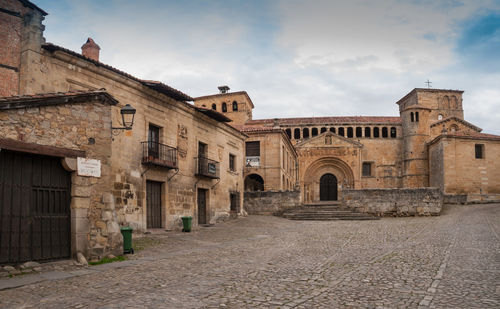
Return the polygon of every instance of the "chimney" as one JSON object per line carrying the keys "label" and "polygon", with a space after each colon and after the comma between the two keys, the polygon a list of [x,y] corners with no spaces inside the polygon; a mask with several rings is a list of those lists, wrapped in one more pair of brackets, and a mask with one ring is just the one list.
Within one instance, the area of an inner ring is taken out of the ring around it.
{"label": "chimney", "polygon": [[100,47],[95,43],[93,39],[89,37],[86,43],[81,47],[82,51],[82,55],[96,61],[99,61],[99,55]]}
{"label": "chimney", "polygon": [[226,93],[231,89],[226,85],[222,86],[219,86],[218,88],[221,94],[225,94]]}

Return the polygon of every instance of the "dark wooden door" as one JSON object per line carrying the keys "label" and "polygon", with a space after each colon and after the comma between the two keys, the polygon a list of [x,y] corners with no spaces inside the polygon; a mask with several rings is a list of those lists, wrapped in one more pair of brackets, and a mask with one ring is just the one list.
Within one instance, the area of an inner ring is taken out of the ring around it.
{"label": "dark wooden door", "polygon": [[156,126],[152,125],[149,125],[148,134],[148,155],[153,157],[154,158],[159,158],[159,142],[160,128]]}
{"label": "dark wooden door", "polygon": [[33,260],[39,261],[69,258],[71,251],[70,238],[71,232],[70,223],[71,181],[70,174],[63,169],[59,158],[48,157],[8,151],[1,149],[0,154],[0,263],[16,263]]}
{"label": "dark wooden door", "polygon": [[147,203],[147,228],[162,228],[162,210],[161,203],[162,183],[153,181],[147,181],[146,185],[147,197],[146,195]]}
{"label": "dark wooden door", "polygon": [[207,217],[206,212],[207,208],[206,197],[207,190],[205,189],[198,189],[197,199],[198,209],[198,224],[206,224],[207,222]]}
{"label": "dark wooden door", "polygon": [[324,174],[320,179],[320,200],[322,201],[326,201],[337,200],[337,178],[332,174]]}

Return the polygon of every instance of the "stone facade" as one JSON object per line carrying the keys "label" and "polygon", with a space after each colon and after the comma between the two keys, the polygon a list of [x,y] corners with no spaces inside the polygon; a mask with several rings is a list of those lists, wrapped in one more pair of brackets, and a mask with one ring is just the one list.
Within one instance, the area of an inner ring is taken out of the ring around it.
{"label": "stone facade", "polygon": [[360,189],[362,190],[348,189],[344,190],[343,199],[343,205],[348,208],[360,212],[373,214],[381,216],[387,215],[406,216],[439,215],[441,211],[443,202],[442,194],[438,188],[416,188],[412,189]]}
{"label": "stone facade", "polygon": [[253,192],[244,192],[244,205],[245,211],[249,214],[266,215],[275,214],[281,214],[288,209],[299,207],[301,205],[300,196],[300,191],[257,191]]}

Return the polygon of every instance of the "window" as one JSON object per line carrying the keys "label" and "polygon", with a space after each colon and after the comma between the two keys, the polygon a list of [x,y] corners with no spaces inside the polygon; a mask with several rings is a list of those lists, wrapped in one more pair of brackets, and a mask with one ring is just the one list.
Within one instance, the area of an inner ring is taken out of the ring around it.
{"label": "window", "polygon": [[416,112],[415,115],[415,122],[419,122],[419,112]]}
{"label": "window", "polygon": [[321,133],[323,133],[327,131],[327,128],[326,127],[322,127],[320,130]]}
{"label": "window", "polygon": [[291,139],[291,129],[286,129],[285,131],[289,139]]}
{"label": "window", "polygon": [[367,138],[371,137],[371,131],[370,127],[365,127],[365,137],[369,137]]}
{"label": "window", "polygon": [[224,101],[222,104],[222,112],[227,112],[227,105]]}
{"label": "window", "polygon": [[348,138],[352,138],[353,136],[353,129],[352,127],[348,127],[347,130],[347,136]]}
{"label": "window", "polygon": [[294,139],[300,139],[300,130],[301,129],[298,128],[294,129]]}
{"label": "window", "polygon": [[199,141],[198,153],[198,157],[201,157],[206,158],[208,153],[207,148],[208,150],[208,148],[207,144],[200,142]]}
{"label": "window", "polygon": [[246,142],[246,156],[260,156],[260,142],[258,141],[254,141],[250,142]]}
{"label": "window", "polygon": [[234,172],[235,170],[236,172],[236,159],[235,155],[231,154],[229,154],[229,170]]}
{"label": "window", "polygon": [[414,114],[412,111],[410,114],[411,122],[414,122]]}
{"label": "window", "polygon": [[438,115],[438,120],[442,120],[443,119],[443,115],[441,114]]}
{"label": "window", "polygon": [[329,129],[331,133],[335,133],[336,131],[335,127],[330,127],[330,129]]}
{"label": "window", "polygon": [[233,101],[232,106],[232,110],[234,111],[238,111],[238,103],[235,101]]}
{"label": "window", "polygon": [[239,213],[240,209],[240,193],[238,192],[231,192],[230,195],[230,211],[235,213]]}
{"label": "window", "polygon": [[483,159],[484,157],[484,144],[475,144],[475,158],[478,159]]}
{"label": "window", "polygon": [[309,138],[309,130],[308,128],[304,128],[303,131],[303,138]]}
{"label": "window", "polygon": [[391,138],[396,138],[397,136],[397,131],[395,127],[391,127],[390,130],[390,134]]}
{"label": "window", "polygon": [[380,136],[379,132],[379,128],[378,127],[374,127],[373,130],[373,137],[375,138],[379,138]]}
{"label": "window", "polygon": [[148,134],[148,156],[152,156],[154,158],[159,158],[159,152],[160,128],[151,124],[149,125]]}
{"label": "window", "polygon": [[311,133],[313,137],[318,135],[318,129],[316,128],[312,128],[312,129]]}
{"label": "window", "polygon": [[362,137],[362,128],[360,127],[356,127],[356,137]]}
{"label": "window", "polygon": [[212,108],[213,110],[217,110],[216,105],[217,104],[212,104]]}
{"label": "window", "polygon": [[372,162],[363,162],[362,167],[362,176],[363,176],[367,177],[372,176]]}
{"label": "window", "polygon": [[387,127],[383,127],[382,130],[382,136],[383,138],[387,138],[388,136],[388,131]]}
{"label": "window", "polygon": [[342,127],[338,128],[338,135],[344,136],[344,129],[345,128]]}

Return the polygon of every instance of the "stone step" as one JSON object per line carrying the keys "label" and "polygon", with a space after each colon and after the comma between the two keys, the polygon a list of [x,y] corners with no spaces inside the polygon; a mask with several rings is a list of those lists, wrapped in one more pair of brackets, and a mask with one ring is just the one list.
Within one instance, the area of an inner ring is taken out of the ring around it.
{"label": "stone step", "polygon": [[296,217],[286,218],[290,220],[295,220],[300,221],[298,220],[311,221],[326,221],[345,220],[378,220],[381,218],[372,216],[371,217],[365,216],[361,216],[363,217],[323,217],[325,218],[317,217]]}
{"label": "stone step", "polygon": [[337,220],[377,220],[381,218],[364,213],[359,213],[349,209],[344,208],[339,202],[323,202],[303,205],[301,207],[286,211],[282,216],[285,218],[292,220],[316,220],[320,221]]}

